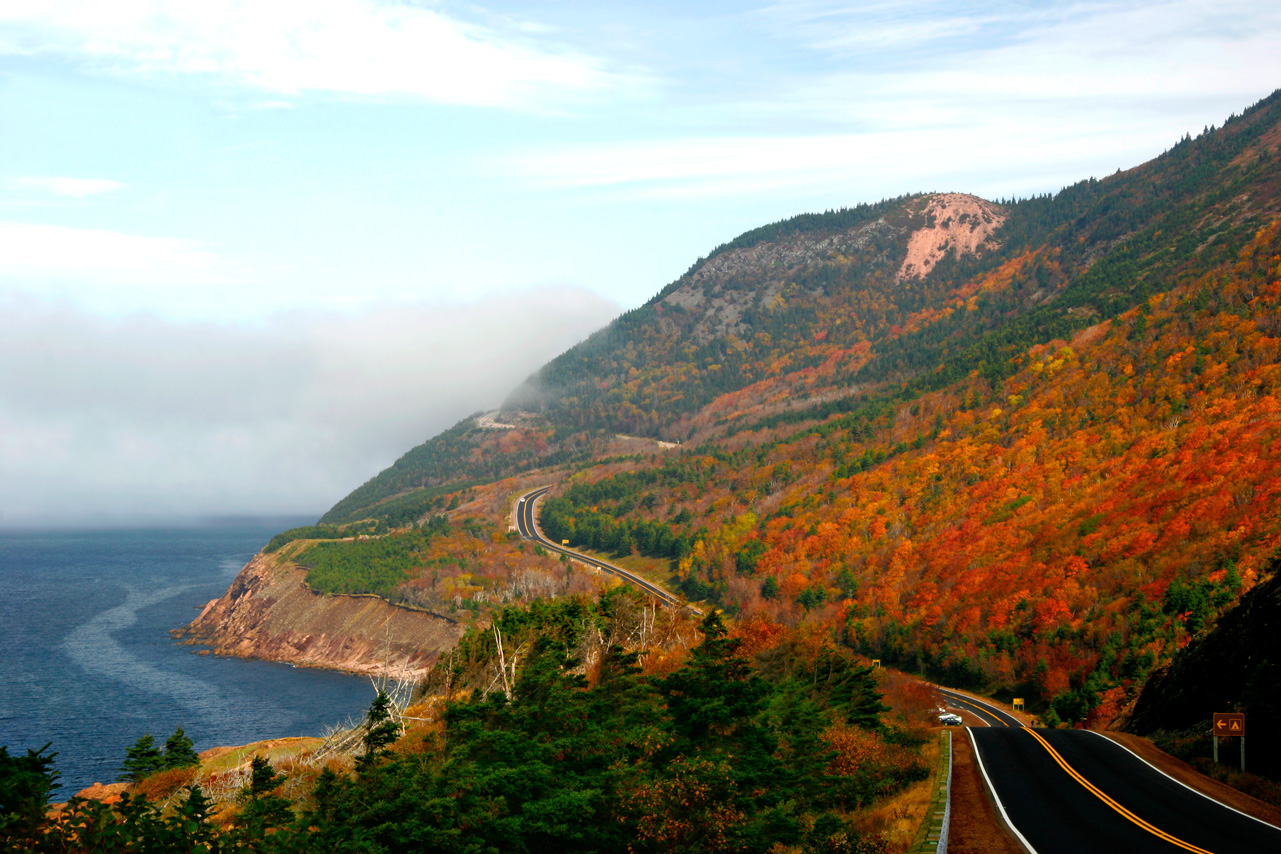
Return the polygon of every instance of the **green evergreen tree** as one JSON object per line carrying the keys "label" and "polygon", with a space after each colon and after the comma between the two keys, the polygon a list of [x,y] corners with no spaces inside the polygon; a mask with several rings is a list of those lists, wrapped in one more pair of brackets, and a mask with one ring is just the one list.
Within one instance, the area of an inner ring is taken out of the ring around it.
{"label": "green evergreen tree", "polygon": [[750,660],[737,653],[742,641],[730,637],[718,611],[711,609],[699,625],[705,640],[691,651],[691,659],[686,666],[656,681],[656,686],[665,700],[677,736],[702,749],[714,745],[727,748],[734,753],[763,751],[766,755],[773,752],[772,738],[755,719],[771,692],[771,686],[754,673]]}
{"label": "green evergreen tree", "polygon": [[789,679],[778,688],[770,700],[768,719],[770,728],[779,742],[778,756],[782,761],[785,775],[776,782],[806,801],[822,800],[824,794],[835,795],[835,790],[828,786],[827,767],[836,755],[823,739],[823,733],[829,722],[819,705],[810,697],[811,687],[799,680]]}
{"label": "green evergreen tree", "polygon": [[144,734],[134,745],[127,749],[126,757],[121,767],[121,773],[117,780],[136,783],[165,768],[162,752],[155,745],[154,737],[149,734]]}
{"label": "green evergreen tree", "polygon": [[61,786],[56,782],[59,774],[52,766],[56,753],[46,754],[49,743],[36,751],[28,750],[25,756],[9,756],[6,747],[0,746],[0,843],[32,837],[45,818],[46,809],[51,793]]}
{"label": "green evergreen tree", "polygon": [[251,761],[251,779],[240,796],[245,805],[235,822],[241,843],[250,851],[262,850],[261,842],[265,839],[268,830],[281,827],[288,823],[293,816],[290,801],[271,793],[286,780],[286,775],[276,774],[268,759],[256,755]]}
{"label": "green evergreen tree", "polygon": [[258,797],[268,794],[284,782],[286,776],[282,774],[276,774],[268,759],[261,756],[255,756],[251,761],[251,778],[248,787],[248,797]]}
{"label": "green evergreen tree", "polygon": [[173,850],[196,852],[208,852],[212,854],[220,850],[230,850],[230,846],[223,846],[215,830],[207,821],[213,806],[213,801],[204,794],[200,786],[191,785],[187,797],[179,804],[167,823],[176,838],[177,844],[171,846]]}
{"label": "green evergreen tree", "polygon": [[780,594],[779,585],[775,576],[771,575],[766,577],[761,587],[761,597],[768,600],[773,600],[778,598]]}
{"label": "green evergreen tree", "polygon": [[400,724],[391,719],[391,698],[383,691],[379,691],[371,705],[366,717],[365,728],[366,732],[362,740],[366,751],[359,763],[362,768],[379,756],[385,754],[387,747],[396,741],[400,733]]}
{"label": "green evergreen tree", "polygon": [[178,727],[165,743],[163,758],[163,767],[167,769],[199,766],[200,759],[194,749],[193,741],[186,736],[182,728]]}

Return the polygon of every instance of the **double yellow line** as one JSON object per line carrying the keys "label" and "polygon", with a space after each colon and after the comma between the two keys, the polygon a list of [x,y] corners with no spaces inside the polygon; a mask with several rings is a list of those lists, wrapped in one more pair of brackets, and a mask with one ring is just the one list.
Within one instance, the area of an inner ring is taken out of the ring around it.
{"label": "double yellow line", "polygon": [[1213,853],[1179,839],[1153,825],[1134,814],[1088,781],[1068,763],[1062,757],[1046,740],[1031,728],[1025,728],[1050,754],[1057,764],[1062,768],[1075,780],[1116,812],[1139,827],[1176,846],[1197,854],[1211,854]]}
{"label": "double yellow line", "polygon": [[991,717],[996,719],[1002,726],[1009,727],[1010,725],[998,715],[994,714],[992,710],[981,705],[964,700],[957,696],[949,696],[948,699],[962,703],[985,713]]}
{"label": "double yellow line", "polygon": [[[1021,728],[1038,741],[1047,751],[1058,765],[1070,775],[1073,779],[1119,814],[1139,827],[1176,846],[1196,854],[1213,854],[1207,850],[1186,842],[1156,827],[1133,813],[1091,783],[1065,760],[1043,737],[1030,727]],[[997,720],[1004,726],[1009,727],[1008,723],[999,716],[977,704],[955,697],[949,697],[964,704],[986,712]]]}

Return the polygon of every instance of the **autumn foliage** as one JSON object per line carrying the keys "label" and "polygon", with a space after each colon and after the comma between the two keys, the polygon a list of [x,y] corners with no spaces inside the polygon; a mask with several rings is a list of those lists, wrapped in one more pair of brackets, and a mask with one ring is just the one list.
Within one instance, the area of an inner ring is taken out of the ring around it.
{"label": "autumn foliage", "polygon": [[1035,346],[1016,358],[1016,371],[996,385],[979,375],[867,423],[837,416],[786,436],[730,451],[714,446],[605,478],[622,489],[597,489],[562,507],[564,514],[661,522],[692,541],[675,565],[685,589],[742,613],[747,644],[766,644],[770,626],[811,622],[834,627],[851,648],[954,681],[1029,694],[1066,719],[1110,720],[1145,676],[1257,579],[1281,541],[1276,497],[1281,487],[1281,405],[1281,242],[1276,223],[1258,232],[1234,261],[1068,339]]}
{"label": "autumn foliage", "polygon": [[[1124,710],[1143,681],[1267,573],[1281,538],[1277,507],[1281,299],[1281,92],[1126,173],[1082,180],[1052,195],[981,203],[985,239],[944,246],[921,276],[905,265],[913,240],[966,224],[941,195],[917,195],[776,222],[720,246],[649,300],[538,370],[507,402],[502,424],[470,419],[421,445],[335,507],[325,519],[407,526],[447,513],[455,525],[481,516],[496,534],[521,490],[554,484],[542,502],[542,522],[550,537],[620,560],[644,558],[676,593],[750,621],[760,616],[782,627],[816,626],[844,648],[952,683],[1027,698],[1043,719],[1102,725]],[[424,607],[467,607],[478,617],[509,601],[522,566],[543,567],[509,543],[451,566],[442,543],[391,595]],[[753,624],[747,643],[770,644],[765,623]]]}

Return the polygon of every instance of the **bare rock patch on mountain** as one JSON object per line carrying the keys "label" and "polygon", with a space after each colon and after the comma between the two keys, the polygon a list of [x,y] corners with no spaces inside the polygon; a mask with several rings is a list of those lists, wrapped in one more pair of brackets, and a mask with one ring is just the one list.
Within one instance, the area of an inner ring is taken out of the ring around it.
{"label": "bare rock patch on mountain", "polygon": [[908,241],[907,252],[898,273],[898,279],[923,278],[951,251],[959,255],[979,255],[988,245],[989,240],[1005,221],[1005,216],[997,205],[972,195],[951,193],[929,197],[923,212],[929,224],[914,231]]}

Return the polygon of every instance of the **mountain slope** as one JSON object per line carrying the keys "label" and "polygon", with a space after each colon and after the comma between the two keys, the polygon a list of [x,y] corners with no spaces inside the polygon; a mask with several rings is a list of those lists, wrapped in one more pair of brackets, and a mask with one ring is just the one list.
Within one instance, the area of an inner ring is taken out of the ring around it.
{"label": "mountain slope", "polygon": [[[915,276],[904,276],[910,245],[942,226],[930,213],[946,196],[918,196],[821,216],[808,216],[745,236],[722,248],[652,300],[546,366],[508,400],[508,408],[541,407],[556,422],[684,439],[678,421],[718,394],[739,389],[761,378],[760,367],[782,374],[816,364],[840,349],[871,344],[870,358],[843,365],[847,379],[864,385],[915,379],[943,364],[943,374],[925,384],[939,388],[993,355],[1009,357],[1015,348],[1067,333],[1136,305],[1155,281],[1179,281],[1227,260],[1279,206],[1274,147],[1266,145],[1281,110],[1275,95],[1216,132],[1183,141],[1149,164],[1101,181],[1084,181],[1053,196],[1002,206],[984,205],[984,216],[1001,222],[974,251],[951,252]],[[1010,259],[1036,260],[1022,277],[992,277]]]}
{"label": "mountain slope", "polygon": [[[1276,150],[1281,102],[1275,94],[1214,131],[1180,142],[1149,163],[1101,180],[1085,180],[1056,194],[999,205],[959,196],[911,196],[824,214],[808,214],[754,230],[717,249],[645,305],[626,314],[533,374],[504,404],[504,422],[516,419],[522,429],[499,450],[499,438],[467,421],[418,447],[333,508],[325,522],[387,514],[379,503],[417,491],[478,482],[541,466],[590,459],[613,432],[683,441],[700,434],[700,414],[721,395],[746,390],[760,404],[780,389],[804,385],[819,405],[860,392],[909,383],[899,400],[946,387],[979,368],[990,381],[1002,381],[1026,347],[1078,331],[1138,305],[1147,295],[1195,277],[1230,259],[1253,233],[1281,210]],[[982,210],[983,227],[959,210],[950,224],[941,199],[967,199]],[[914,242],[934,245],[929,264],[908,260]],[[960,229],[983,238],[966,245]],[[517,419],[518,412],[537,412],[537,419]],[[952,238],[944,253],[938,235]]]}
{"label": "mountain slope", "polygon": [[[1249,741],[1248,768],[1276,775],[1281,769],[1281,739],[1270,725],[1281,699],[1281,657],[1276,646],[1281,635],[1281,578],[1275,562],[1269,567],[1273,576],[1242,597],[1239,604],[1221,617],[1214,629],[1193,641],[1176,655],[1170,665],[1155,674],[1138,698],[1127,727],[1143,734],[1157,730],[1187,731],[1203,758],[1208,756],[1209,722],[1214,712],[1244,712]],[[1237,754],[1236,744],[1230,744],[1230,754]],[[1229,753],[1229,744],[1224,744],[1225,756]]]}
{"label": "mountain slope", "polygon": [[670,568],[670,584],[734,611],[826,624],[859,651],[949,678],[1029,696],[1050,719],[1107,721],[1150,672],[1266,573],[1281,532],[1273,498],[1281,489],[1281,305],[1281,92],[1141,166],[1039,198],[997,203],[958,194],[917,195],[774,223],[721,246],[656,296],[545,366],[514,392],[496,418],[467,420],[412,451],[330,510],[327,523],[374,517],[400,525],[437,512],[460,518],[504,503],[523,484],[558,482],[542,511],[549,536]]}

